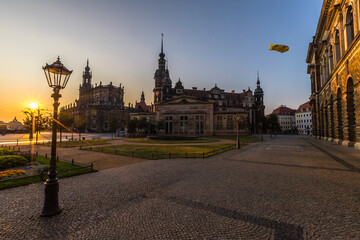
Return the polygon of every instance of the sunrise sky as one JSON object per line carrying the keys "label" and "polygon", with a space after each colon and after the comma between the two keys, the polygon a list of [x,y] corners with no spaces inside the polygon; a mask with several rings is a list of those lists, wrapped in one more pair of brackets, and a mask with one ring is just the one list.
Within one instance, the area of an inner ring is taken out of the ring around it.
{"label": "sunrise sky", "polygon": [[[170,76],[174,84],[180,76],[185,88],[197,87],[209,89],[216,84],[227,91],[234,90],[238,92],[249,87],[253,90],[256,85],[256,76],[259,69],[261,82],[265,95],[266,114],[281,104],[294,108],[307,101],[310,94],[310,81],[306,71],[305,60],[308,46],[315,32],[322,4],[322,0],[236,0],[232,1],[228,0],[123,0],[113,1],[71,0],[56,1],[34,0],[2,1],[0,9],[0,28],[1,32],[0,45],[0,120],[8,122],[16,116],[20,121],[23,117],[21,112],[32,102],[37,102],[41,108],[52,109],[51,89],[47,85],[46,79],[41,67],[47,63],[52,64],[60,54],[62,63],[73,72],[67,87],[62,92],[61,105],[68,104],[78,98],[78,91],[87,58],[89,58],[94,83],[112,84],[125,86],[125,104],[133,103],[140,98],[141,90],[145,92],[146,101],[149,105],[153,100],[152,90],[154,86],[153,76],[156,69],[160,45],[161,33],[165,33],[164,42],[164,51],[169,64]],[[282,54],[268,50],[271,43],[284,44],[290,46],[290,51]]]}

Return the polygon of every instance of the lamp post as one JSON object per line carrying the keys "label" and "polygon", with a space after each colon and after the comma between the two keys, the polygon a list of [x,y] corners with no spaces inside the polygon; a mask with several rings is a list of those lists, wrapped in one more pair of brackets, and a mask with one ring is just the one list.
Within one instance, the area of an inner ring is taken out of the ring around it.
{"label": "lamp post", "polygon": [[39,108],[37,107],[39,106],[35,103],[32,103],[28,106],[30,106],[31,112],[31,130],[29,138],[30,142],[32,142],[34,133],[35,125],[35,109]]}
{"label": "lamp post", "polygon": [[49,87],[53,88],[53,93],[51,96],[54,100],[54,105],[52,127],[52,137],[51,154],[50,165],[48,174],[48,178],[45,184],[45,195],[44,206],[41,215],[43,217],[48,217],[57,214],[61,212],[58,201],[59,182],[57,178],[56,154],[57,132],[57,125],[56,121],[57,119],[59,102],[58,101],[61,97],[60,93],[60,89],[64,89],[69,79],[72,72],[65,67],[61,62],[59,56],[57,61],[50,65],[46,64],[46,66],[42,68],[44,71]]}
{"label": "lamp post", "polygon": [[262,127],[263,123],[261,122],[259,123],[260,127],[260,137],[261,141],[263,141],[262,132]]}
{"label": "lamp post", "polygon": [[240,145],[239,134],[239,122],[240,118],[239,114],[236,114],[235,119],[236,117],[237,129],[237,149],[240,149]]}

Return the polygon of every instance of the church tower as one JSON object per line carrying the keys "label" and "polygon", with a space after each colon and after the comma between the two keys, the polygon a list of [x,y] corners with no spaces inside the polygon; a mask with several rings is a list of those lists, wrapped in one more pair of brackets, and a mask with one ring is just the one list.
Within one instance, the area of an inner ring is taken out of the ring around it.
{"label": "church tower", "polygon": [[257,123],[261,122],[264,117],[265,114],[264,113],[265,106],[264,105],[264,98],[263,100],[264,95],[263,91],[260,85],[259,75],[259,71],[257,74],[257,86],[254,92],[255,102],[255,113],[256,121]]}
{"label": "church tower", "polygon": [[166,64],[165,55],[163,51],[163,38],[164,34],[161,34],[161,52],[159,55],[158,65],[158,69],[155,71],[154,78],[155,82],[155,86],[153,90],[154,94],[154,102],[155,104],[163,100],[163,81],[166,77],[167,70],[166,70],[165,66]]}
{"label": "church tower", "polygon": [[83,73],[83,80],[81,85],[80,86],[79,97],[80,105],[81,105],[88,100],[87,96],[88,96],[90,92],[92,87],[91,84],[92,72],[90,72],[89,61],[88,59],[87,62],[87,67],[86,65],[85,70]]}

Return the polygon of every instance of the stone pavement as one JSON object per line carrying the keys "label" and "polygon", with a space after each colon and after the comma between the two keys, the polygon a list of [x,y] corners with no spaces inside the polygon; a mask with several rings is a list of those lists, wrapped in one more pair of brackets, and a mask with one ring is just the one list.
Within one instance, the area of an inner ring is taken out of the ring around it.
{"label": "stone pavement", "polygon": [[205,159],[174,159],[147,161],[118,168],[108,169],[93,173],[60,180],[60,204],[63,210],[60,214],[50,218],[40,218],[45,190],[42,183],[0,191],[0,239],[201,239],[360,239],[360,151],[309,138],[297,136],[278,136],[263,142],[250,145],[245,149],[235,150]]}

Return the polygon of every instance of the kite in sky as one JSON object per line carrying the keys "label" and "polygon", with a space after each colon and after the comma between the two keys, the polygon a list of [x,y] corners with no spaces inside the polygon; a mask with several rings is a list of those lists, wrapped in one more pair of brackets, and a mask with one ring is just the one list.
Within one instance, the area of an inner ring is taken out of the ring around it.
{"label": "kite in sky", "polygon": [[277,51],[281,53],[287,52],[289,49],[289,47],[285,45],[270,44],[270,48],[269,50]]}

